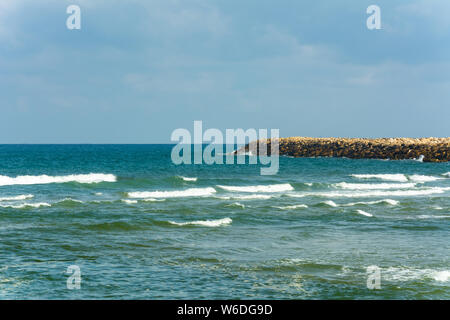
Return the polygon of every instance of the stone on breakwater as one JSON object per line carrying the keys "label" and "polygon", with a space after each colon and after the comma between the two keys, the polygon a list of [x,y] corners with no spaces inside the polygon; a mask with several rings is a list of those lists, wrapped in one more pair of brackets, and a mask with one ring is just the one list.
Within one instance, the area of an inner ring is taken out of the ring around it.
{"label": "stone on breakwater", "polygon": [[[389,159],[393,160],[410,159],[418,159],[423,156],[423,162],[445,162],[450,160],[450,138],[380,138],[376,139],[356,138],[321,138],[299,137],[278,138],[280,156],[281,155],[296,157],[345,157],[355,159]],[[243,149],[246,151],[250,150],[258,150],[258,141],[254,141],[237,151],[236,154]],[[273,140],[268,139],[260,141],[267,144],[268,149],[268,154],[270,154],[270,146]]]}

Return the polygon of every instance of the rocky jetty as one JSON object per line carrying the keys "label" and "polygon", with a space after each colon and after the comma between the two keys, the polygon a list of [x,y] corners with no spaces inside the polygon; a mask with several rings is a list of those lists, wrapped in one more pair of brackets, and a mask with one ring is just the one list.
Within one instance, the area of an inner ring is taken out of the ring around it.
{"label": "rocky jetty", "polygon": [[[267,146],[270,155],[270,145],[275,141],[279,141],[279,155],[295,157],[345,157],[355,159],[389,159],[393,160],[412,159],[420,159],[426,162],[445,162],[450,160],[450,138],[382,138],[376,139],[354,138],[321,138],[299,137],[291,137],[274,140],[267,139],[263,141]],[[257,150],[256,152],[260,154],[258,147],[259,142],[253,142],[235,152]]]}

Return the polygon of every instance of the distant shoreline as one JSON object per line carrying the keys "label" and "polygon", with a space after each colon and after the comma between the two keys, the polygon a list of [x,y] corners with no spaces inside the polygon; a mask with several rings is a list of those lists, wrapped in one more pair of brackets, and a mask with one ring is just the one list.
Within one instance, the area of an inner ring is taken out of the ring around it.
{"label": "distant shoreline", "polygon": [[[376,139],[356,138],[322,138],[300,137],[289,137],[285,138],[279,138],[279,155],[295,157],[345,157],[355,159],[386,159],[397,160],[414,159],[426,162],[446,162],[450,161],[450,138],[380,138]],[[237,153],[242,149],[247,152],[250,150],[257,150],[257,142],[253,142],[238,150]],[[270,150],[271,140],[266,140],[269,154]]]}

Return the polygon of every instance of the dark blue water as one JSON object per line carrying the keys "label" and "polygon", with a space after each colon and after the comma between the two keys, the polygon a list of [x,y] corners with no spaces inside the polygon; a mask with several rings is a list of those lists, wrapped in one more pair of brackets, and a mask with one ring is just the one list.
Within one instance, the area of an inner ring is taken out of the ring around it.
{"label": "dark blue water", "polygon": [[[278,175],[260,176],[260,165],[173,165],[170,158],[171,145],[2,145],[0,149],[0,298],[5,299],[179,299],[227,299],[231,298],[292,299],[450,299],[450,165],[446,163],[423,163],[415,161],[392,161],[321,158],[281,158]],[[78,266],[81,272],[80,289],[68,289],[68,266]],[[376,266],[380,272],[380,289],[368,289],[368,266]]]}

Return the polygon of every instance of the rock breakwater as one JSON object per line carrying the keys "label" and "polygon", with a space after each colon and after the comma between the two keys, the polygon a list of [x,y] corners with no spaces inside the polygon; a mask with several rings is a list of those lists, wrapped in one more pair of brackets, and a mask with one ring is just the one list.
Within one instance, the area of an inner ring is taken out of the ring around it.
{"label": "rock breakwater", "polygon": [[[295,157],[345,157],[355,159],[389,159],[393,160],[414,159],[419,159],[425,162],[445,162],[450,160],[450,138],[380,138],[376,139],[356,138],[321,138],[299,137],[278,138],[280,155]],[[257,149],[259,154],[258,142],[253,142],[235,152],[238,153],[242,150],[246,152]],[[271,144],[275,141],[268,139],[260,141],[267,144],[269,154]]]}

